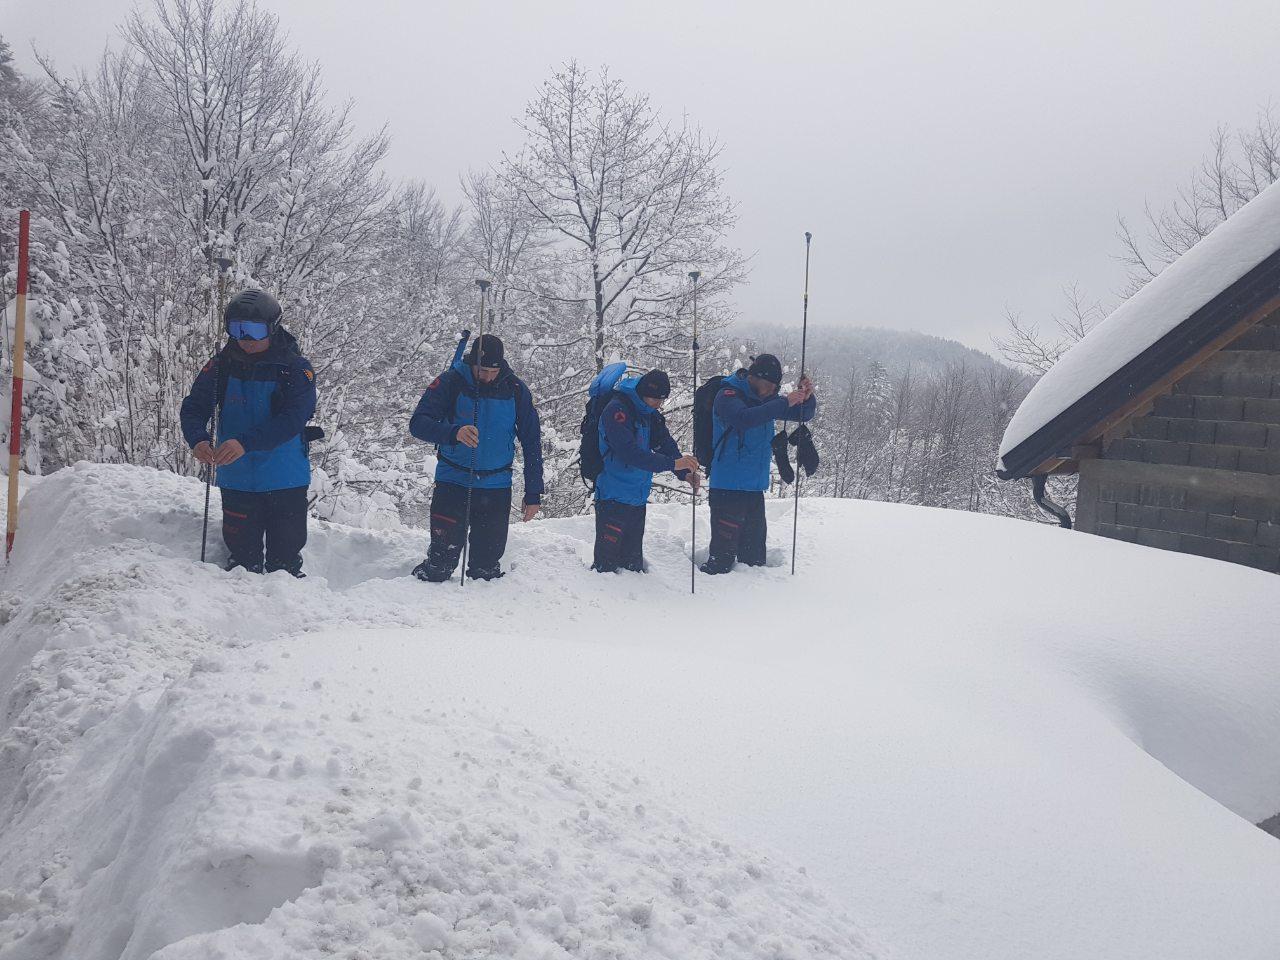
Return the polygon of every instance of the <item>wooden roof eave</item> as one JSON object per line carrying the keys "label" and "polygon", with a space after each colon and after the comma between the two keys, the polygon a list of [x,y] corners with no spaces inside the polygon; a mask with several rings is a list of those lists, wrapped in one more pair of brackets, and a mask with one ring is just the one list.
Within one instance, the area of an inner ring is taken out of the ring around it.
{"label": "wooden roof eave", "polygon": [[1264,319],[1280,310],[1280,251],[1277,251],[1054,419],[1005,455],[1004,461],[1013,465],[997,472],[1001,479],[1011,480],[1042,474],[1076,472],[1079,459],[1068,452],[1095,445],[1125,422],[1138,415],[1158,397],[1169,393],[1175,383]]}

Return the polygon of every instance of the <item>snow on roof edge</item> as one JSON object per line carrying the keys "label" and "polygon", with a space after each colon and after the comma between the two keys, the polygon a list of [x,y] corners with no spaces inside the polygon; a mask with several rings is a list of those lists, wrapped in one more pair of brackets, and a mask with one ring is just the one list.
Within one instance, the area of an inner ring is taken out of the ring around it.
{"label": "snow on roof edge", "polygon": [[1280,181],[1265,189],[1121,305],[1070,350],[1033,386],[1007,427],[999,451],[1001,468],[1005,468],[1004,457],[1069,407],[1185,321],[1190,316],[1280,248]]}

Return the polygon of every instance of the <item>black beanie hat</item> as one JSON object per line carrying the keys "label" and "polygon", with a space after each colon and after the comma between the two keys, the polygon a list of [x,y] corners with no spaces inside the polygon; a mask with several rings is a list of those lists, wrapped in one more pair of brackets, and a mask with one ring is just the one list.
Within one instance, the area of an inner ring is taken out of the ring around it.
{"label": "black beanie hat", "polygon": [[[483,337],[483,347],[480,362],[480,367],[491,368],[496,368],[500,366],[504,356],[504,347],[502,342],[497,336],[486,333]],[[481,338],[477,338],[472,344],[465,361],[468,366],[475,366],[477,349],[480,344]]]}
{"label": "black beanie hat", "polygon": [[643,375],[638,382],[636,388],[637,395],[643,398],[665,399],[670,396],[671,389],[668,375],[664,370],[654,369]]}
{"label": "black beanie hat", "polygon": [[752,359],[751,365],[748,369],[748,374],[767,381],[776,385],[780,385],[782,380],[782,367],[777,357],[771,354],[760,354]]}

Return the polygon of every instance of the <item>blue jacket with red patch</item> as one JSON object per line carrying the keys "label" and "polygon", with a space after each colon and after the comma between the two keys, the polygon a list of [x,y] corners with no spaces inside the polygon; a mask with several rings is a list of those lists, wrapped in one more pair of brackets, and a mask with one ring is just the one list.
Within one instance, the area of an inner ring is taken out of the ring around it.
{"label": "blue jacket with red patch", "polygon": [[[415,438],[437,445],[436,481],[471,486],[473,464],[475,469],[474,489],[498,489],[511,487],[516,439],[520,441],[524,463],[524,503],[539,504],[544,487],[540,421],[529,390],[503,359],[497,379],[476,389],[472,368],[461,359],[430,384],[420,400],[410,421],[410,432]],[[479,435],[479,447],[472,448],[456,441],[460,428],[473,423],[473,414]]]}
{"label": "blue jacket with red patch", "polygon": [[[654,473],[672,471],[680,452],[666,425],[662,413],[649,406],[636,392],[639,377],[631,377],[618,384],[614,390],[614,396],[602,411],[599,422],[599,442],[604,468],[596,481],[595,496],[597,500],[610,500],[633,505],[645,505],[648,501]],[[676,473],[682,480],[687,474],[686,470]]]}
{"label": "blue jacket with red patch", "polygon": [[[217,468],[216,481],[220,488],[250,492],[261,492],[309,486],[310,468],[303,433],[317,406],[313,367],[301,353],[293,335],[278,327],[267,350],[257,355],[246,354],[232,339],[204,366],[180,408],[180,421],[184,438],[191,448],[203,441],[220,443],[232,439],[239,440],[246,453],[233,463]],[[211,438],[208,427],[217,406],[219,410],[217,439]]]}
{"label": "blue jacket with red patch", "polygon": [[745,491],[763,491],[769,488],[772,453],[771,446],[777,419],[804,422],[811,420],[816,412],[816,398],[812,397],[795,407],[790,406],[784,396],[778,395],[765,400],[757,396],[748,381],[746,371],[741,369],[724,380],[713,404],[713,457],[710,466],[709,488]]}

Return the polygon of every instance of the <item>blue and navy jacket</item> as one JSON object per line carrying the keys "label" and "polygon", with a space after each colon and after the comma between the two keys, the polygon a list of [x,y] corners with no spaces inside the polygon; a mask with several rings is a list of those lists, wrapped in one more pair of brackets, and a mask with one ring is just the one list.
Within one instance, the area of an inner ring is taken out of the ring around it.
{"label": "blue and navy jacket", "polygon": [[[616,386],[613,397],[601,413],[599,424],[599,444],[603,459],[603,469],[596,481],[595,496],[596,500],[610,500],[632,505],[647,504],[654,473],[672,471],[680,452],[666,425],[664,416],[635,393],[640,377],[630,377]],[[678,471],[677,476],[684,479],[689,471]]]}
{"label": "blue and navy jacket", "polygon": [[[544,487],[540,421],[529,390],[503,359],[497,379],[476,389],[472,368],[460,359],[428,386],[414,411],[409,428],[414,437],[437,446],[436,481],[471,486],[471,471],[474,459],[476,489],[498,489],[511,487],[516,438],[520,441],[524,463],[525,504],[539,504]],[[460,427],[473,423],[473,409],[480,440],[478,447],[473,449],[456,441]]]}
{"label": "blue and navy jacket", "polygon": [[[203,441],[218,443],[235,438],[242,445],[246,453],[234,463],[217,468],[215,480],[220,488],[249,492],[263,492],[309,486],[310,468],[304,438],[305,426],[315,413],[316,397],[313,368],[300,351],[295,337],[278,327],[267,350],[255,356],[244,353],[232,339],[204,366],[180,408],[180,419],[183,436],[191,448]],[[211,438],[208,429],[216,405],[219,409],[217,439]]]}
{"label": "blue and navy jacket", "polygon": [[713,456],[709,484],[712,489],[751,491],[767,491],[770,482],[771,444],[775,431],[775,419],[807,423],[816,414],[816,398],[812,397],[793,408],[781,394],[762,400],[755,393],[747,379],[747,372],[741,369],[725,379],[713,405]]}

